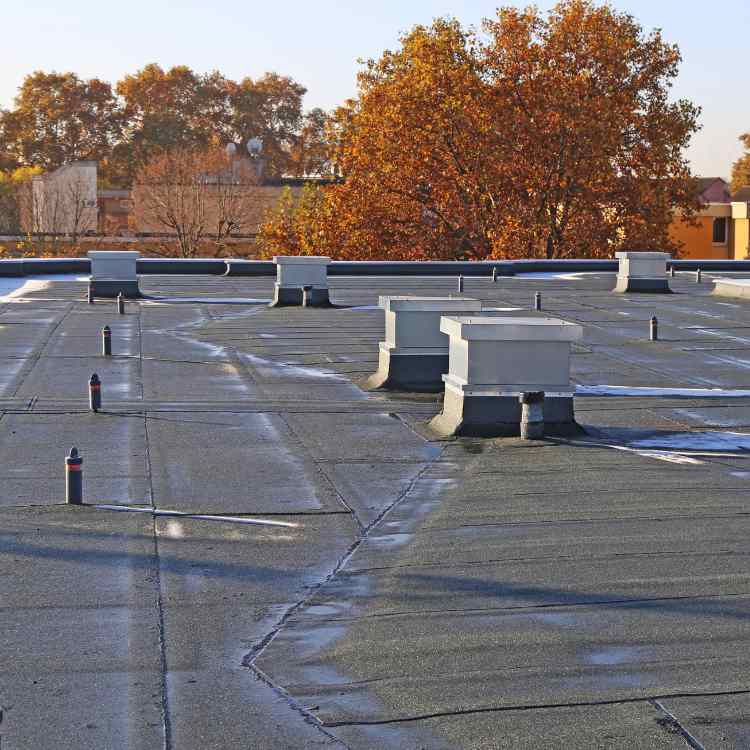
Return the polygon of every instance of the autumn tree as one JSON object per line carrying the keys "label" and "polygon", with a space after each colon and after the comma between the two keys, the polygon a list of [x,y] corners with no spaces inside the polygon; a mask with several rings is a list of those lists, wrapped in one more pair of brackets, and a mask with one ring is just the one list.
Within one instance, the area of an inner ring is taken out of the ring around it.
{"label": "autumn tree", "polygon": [[134,74],[124,77],[117,85],[117,93],[122,97],[126,136],[113,152],[113,159],[120,173],[134,173],[140,165],[158,153],[173,148],[199,149],[231,141],[245,143],[252,138],[262,139],[266,171],[272,175],[283,174],[289,168],[291,151],[303,121],[302,98],[307,90],[288,77],[269,72],[257,79],[245,78],[238,82],[227,79],[216,71],[201,76],[185,66],[177,66],[165,71],[159,65],[151,64]]}
{"label": "autumn tree", "polygon": [[13,151],[13,147],[10,141],[10,135],[8,132],[8,124],[9,119],[7,111],[0,109],[0,174],[7,174],[11,172],[19,166],[17,156]]}
{"label": "autumn tree", "polygon": [[322,188],[313,184],[308,184],[303,187],[299,199],[295,199],[289,187],[284,188],[275,208],[269,211],[265,221],[260,227],[261,253],[265,258],[275,255],[319,255],[320,245],[320,237],[316,229],[320,221],[321,216],[327,205],[326,197]]}
{"label": "autumn tree", "polygon": [[18,234],[21,230],[21,224],[19,204],[17,196],[16,187],[12,180],[11,175],[4,172],[0,172],[0,234]]}
{"label": "autumn tree", "polygon": [[227,82],[217,71],[200,76],[186,66],[176,66],[166,71],[156,64],[149,64],[134,74],[125,76],[117,85],[116,90],[123,103],[124,137],[114,150],[112,157],[119,173],[132,177],[140,166],[159,154],[171,149],[204,149],[226,138],[229,116]]}
{"label": "autumn tree", "polygon": [[0,231],[4,231],[10,234],[29,233],[34,232],[32,183],[33,177],[41,173],[41,167],[19,167],[14,170],[0,174]]}
{"label": "autumn tree", "polygon": [[745,152],[733,165],[732,169],[731,184],[732,191],[735,192],[743,187],[750,186],[750,133],[745,133],[738,139],[742,142]]}
{"label": "autumn tree", "polygon": [[17,193],[17,186],[14,180],[11,172],[6,172],[0,171],[0,234],[18,234],[21,230],[21,225],[20,208]]}
{"label": "autumn tree", "polygon": [[331,138],[330,119],[327,113],[319,108],[315,108],[304,115],[300,130],[289,152],[289,172],[297,177],[316,176],[331,176],[332,167],[330,159],[331,151]]}
{"label": "autumn tree", "polygon": [[418,26],[402,38],[400,48],[368,62],[358,77],[358,98],[336,112],[336,146],[332,158],[345,180],[328,188],[311,227],[321,253],[350,257],[477,258],[602,256],[624,248],[676,250],[667,230],[676,209],[689,219],[695,208],[694,184],[683,152],[697,128],[698,109],[685,100],[672,101],[669,92],[680,62],[679,49],[664,41],[659,30],[647,34],[631,16],[586,0],[563,0],[545,16],[535,8],[504,8],[483,24],[482,34],[462,28],[458,21],[439,19],[429,27]]}
{"label": "autumn tree", "polygon": [[289,77],[267,72],[258,79],[245,78],[238,83],[228,82],[230,114],[230,132],[234,141],[245,142],[251,138],[259,138],[263,143],[266,174],[277,177],[290,169],[290,152],[296,143],[298,134],[303,122],[302,99],[307,90]]}
{"label": "autumn tree", "polygon": [[13,157],[17,165],[36,166],[49,170],[76,160],[105,158],[120,135],[121,121],[118,103],[110,85],[98,79],[81,80],[73,73],[46,73],[38,71],[26,77],[15,100],[14,108],[0,114],[0,150]]}
{"label": "autumn tree", "polygon": [[256,79],[230,80],[217,71],[201,74],[184,65],[165,69],[153,63],[122,78],[113,90],[110,84],[95,79],[81,80],[73,73],[35,73],[25,78],[12,109],[0,112],[0,170],[8,171],[20,166],[39,166],[47,170],[75,160],[97,159],[103,185],[128,187],[139,168],[158,154],[174,148],[200,150],[230,142],[244,143],[253,138],[262,139],[265,173],[275,177],[295,170],[302,142],[307,166],[319,162],[322,113],[314,110],[305,117],[302,102],[306,89],[289,77],[269,72]]}

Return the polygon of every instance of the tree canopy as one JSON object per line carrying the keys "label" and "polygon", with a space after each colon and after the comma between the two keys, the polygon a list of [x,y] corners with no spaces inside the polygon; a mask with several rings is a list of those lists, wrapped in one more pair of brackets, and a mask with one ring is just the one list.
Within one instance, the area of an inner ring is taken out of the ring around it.
{"label": "tree canopy", "polygon": [[75,160],[105,158],[118,138],[121,126],[119,105],[110,85],[98,79],[81,80],[73,73],[48,73],[37,71],[25,78],[16,98],[14,109],[0,113],[0,136],[3,142],[0,150],[16,162],[14,166],[37,166],[47,169]]}
{"label": "tree canopy", "polygon": [[740,140],[744,147],[744,153],[734,164],[732,168],[731,185],[732,192],[734,192],[744,187],[750,186],[750,133],[746,133],[740,136]]}
{"label": "tree canopy", "polygon": [[668,232],[675,208],[688,218],[695,207],[695,186],[684,153],[697,126],[699,110],[687,100],[671,100],[670,90],[681,60],[678,48],[664,41],[659,31],[646,33],[633,17],[587,0],[563,0],[546,15],[535,8],[502,8],[477,31],[463,28],[455,19],[438,19],[430,26],[417,26],[402,37],[400,47],[366,63],[358,78],[358,96],[337,111],[329,136],[336,140],[332,159],[342,182],[324,189],[320,200],[309,200],[296,218],[283,211],[263,229],[269,246],[282,251],[287,231],[291,248],[303,237],[315,237],[315,252],[350,258],[468,258],[606,256],[621,248],[677,250]]}
{"label": "tree canopy", "polygon": [[301,158],[301,144],[309,142],[319,150],[321,144],[308,138],[309,122],[318,123],[320,113],[317,109],[305,116],[302,103],[307,89],[290,78],[269,72],[256,79],[230,80],[217,71],[200,74],[183,65],[166,70],[153,63],[117,82],[115,87],[98,79],[82,80],[75,74],[38,71],[26,77],[10,110],[0,112],[0,171],[23,166],[37,166],[50,170],[72,160],[97,159],[105,182],[115,185],[129,185],[137,172],[147,161],[172,148],[197,149],[261,138],[267,175],[275,176],[302,168],[315,156]]}

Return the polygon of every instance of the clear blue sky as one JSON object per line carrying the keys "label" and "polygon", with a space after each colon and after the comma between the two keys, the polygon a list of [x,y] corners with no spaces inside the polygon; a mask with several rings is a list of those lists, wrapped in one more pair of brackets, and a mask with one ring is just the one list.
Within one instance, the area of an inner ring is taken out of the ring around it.
{"label": "clear blue sky", "polygon": [[[355,93],[356,58],[376,57],[386,48],[396,46],[399,34],[417,23],[429,23],[435,16],[452,15],[469,25],[493,14],[498,3],[481,0],[447,1],[409,0],[380,0],[376,2],[353,2],[349,0],[265,0],[261,2],[234,0],[165,2],[161,0],[131,0],[121,3],[103,3],[99,0],[6,0],[2,12],[3,40],[0,56],[0,107],[9,107],[24,76],[35,69],[77,72],[82,77],[99,77],[113,82],[153,61],[165,67],[183,63],[200,72],[217,69],[229,77],[259,76],[268,69],[291,76],[307,87],[306,107],[320,106],[328,109]],[[696,136],[689,155],[696,173],[705,176],[727,176],[741,149],[736,136],[750,130],[750,97],[748,51],[750,40],[750,2],[746,0],[723,0],[715,5],[695,0],[617,0],[614,7],[632,13],[646,28],[661,27],[667,39],[680,45],[684,60],[676,92],[703,107],[702,132]],[[540,7],[550,7],[550,2],[539,2]]]}

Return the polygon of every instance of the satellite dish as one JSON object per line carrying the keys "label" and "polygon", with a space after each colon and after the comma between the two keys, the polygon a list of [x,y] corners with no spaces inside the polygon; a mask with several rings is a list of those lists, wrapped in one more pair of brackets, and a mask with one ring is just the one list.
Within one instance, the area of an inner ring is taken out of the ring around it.
{"label": "satellite dish", "polygon": [[236,156],[235,155],[237,151],[237,147],[235,143],[228,143],[225,148],[226,154],[230,157]]}
{"label": "satellite dish", "polygon": [[257,138],[250,138],[247,143],[247,151],[251,156],[255,156],[261,153],[262,149],[262,143],[261,139]]}

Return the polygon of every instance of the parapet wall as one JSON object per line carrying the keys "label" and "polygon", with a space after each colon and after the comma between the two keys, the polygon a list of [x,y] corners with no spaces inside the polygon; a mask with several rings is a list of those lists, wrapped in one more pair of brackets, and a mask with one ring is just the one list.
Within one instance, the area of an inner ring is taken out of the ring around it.
{"label": "parapet wall", "polygon": [[[507,261],[392,261],[333,261],[328,267],[328,276],[456,276],[479,277],[490,276],[494,267],[498,276],[513,276],[517,274],[533,272],[617,272],[619,263],[615,260],[551,260],[539,259]],[[217,258],[177,259],[143,258],[138,260],[137,269],[139,274],[189,275],[276,276],[276,265],[271,261],[248,261]],[[18,277],[51,274],[90,274],[90,261],[86,258],[21,258],[0,260],[0,277]],[[750,261],[724,260],[677,260],[667,262],[677,270],[688,271],[700,269],[707,272],[750,271]]]}

